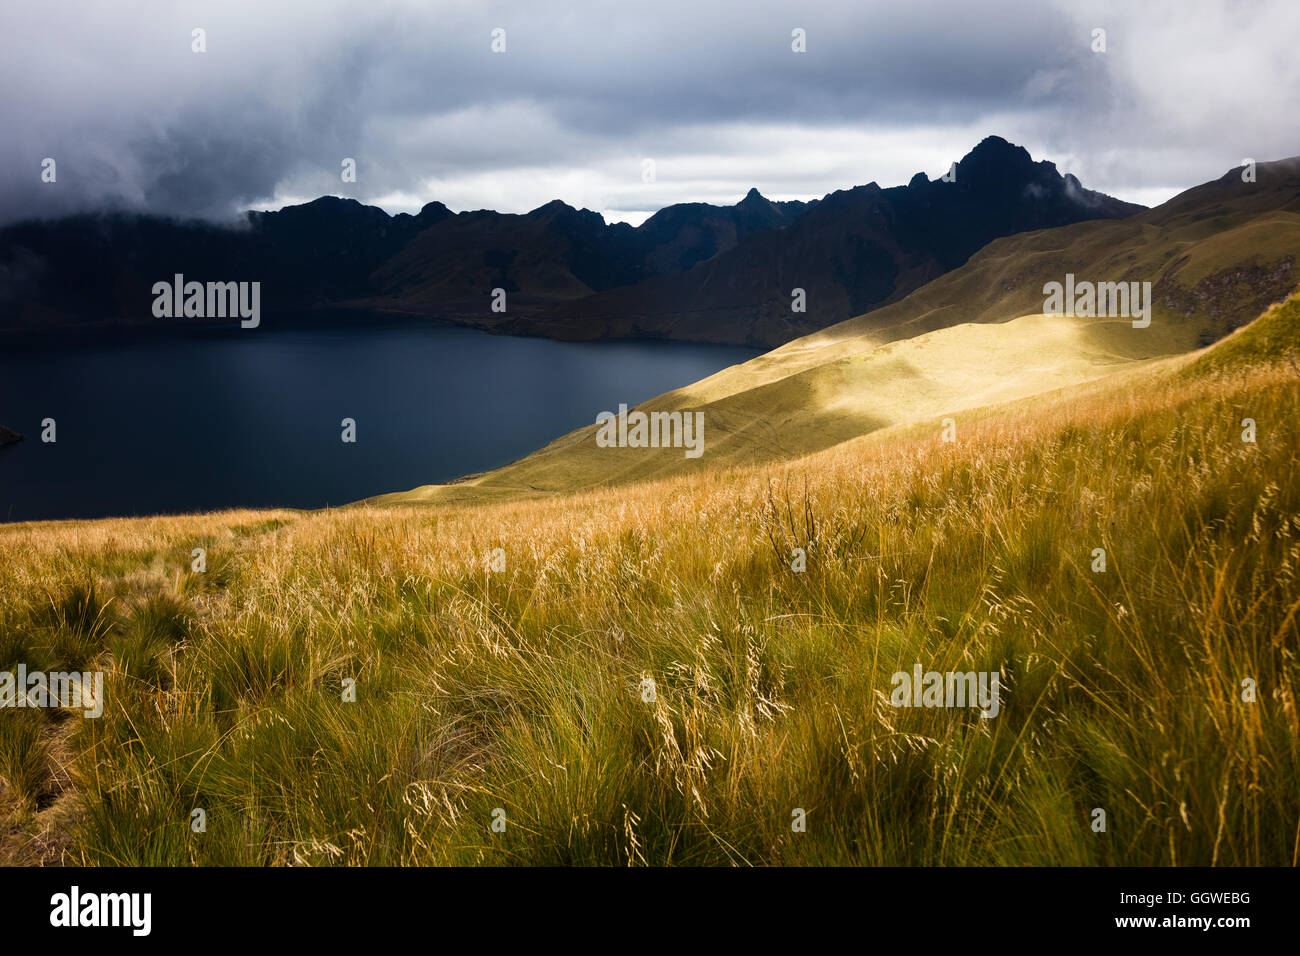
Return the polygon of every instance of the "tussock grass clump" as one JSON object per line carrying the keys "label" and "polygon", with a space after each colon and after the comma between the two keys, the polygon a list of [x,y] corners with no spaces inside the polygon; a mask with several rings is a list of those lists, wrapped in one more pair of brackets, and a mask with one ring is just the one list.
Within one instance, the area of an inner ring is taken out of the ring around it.
{"label": "tussock grass clump", "polygon": [[151,595],[131,610],[120,632],[112,638],[110,645],[113,661],[118,671],[134,679],[161,686],[165,686],[176,648],[189,637],[194,623],[193,611],[183,598],[174,594],[162,592]]}
{"label": "tussock grass clump", "polygon": [[21,812],[29,812],[36,807],[51,781],[50,754],[48,742],[43,733],[43,721],[39,712],[26,710],[0,711],[0,782],[4,783],[17,802]]}
{"label": "tussock grass clump", "polygon": [[61,590],[48,596],[47,601],[32,612],[32,624],[48,634],[48,650],[57,666],[72,670],[82,670],[102,651],[108,635],[114,628],[115,622],[109,601],[100,594],[93,578],[83,582],[74,582],[64,586]]}

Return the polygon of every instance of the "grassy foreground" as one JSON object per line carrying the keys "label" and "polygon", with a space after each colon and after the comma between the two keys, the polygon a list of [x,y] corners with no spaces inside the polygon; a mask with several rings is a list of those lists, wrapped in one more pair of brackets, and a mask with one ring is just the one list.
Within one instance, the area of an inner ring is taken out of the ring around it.
{"label": "grassy foreground", "polygon": [[[0,527],[0,667],[97,668],[106,671],[104,716],[33,710],[0,712],[0,852],[7,861],[106,864],[1289,864],[1300,858],[1300,584],[1300,376],[1284,356],[1300,342],[1300,304],[1294,299],[1212,348],[1025,401],[957,413],[955,443],[941,442],[938,419],[888,429],[787,464],[723,469],[612,490],[476,506],[395,507],[25,525]],[[891,707],[891,673],[923,669],[1000,672],[1002,712]],[[190,571],[192,549],[207,549],[207,572]],[[794,547],[807,551],[807,571],[790,569]],[[1256,422],[1256,442],[1243,442],[1243,418]],[[1094,572],[1094,548],[1106,549],[1106,571]],[[792,830],[795,809],[806,811],[806,831]]]}

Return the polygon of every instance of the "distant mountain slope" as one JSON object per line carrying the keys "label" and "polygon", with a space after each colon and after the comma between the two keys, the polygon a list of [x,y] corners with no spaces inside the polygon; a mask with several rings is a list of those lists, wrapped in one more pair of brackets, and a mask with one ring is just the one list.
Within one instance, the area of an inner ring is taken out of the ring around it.
{"label": "distant mountain slope", "polygon": [[729,250],[753,235],[783,227],[820,202],[774,202],[765,198],[754,188],[735,206],[722,207],[701,203],[684,203],[667,207],[654,214],[637,229],[645,248],[642,256],[646,275],[664,275],[684,270]]}
{"label": "distant mountain slope", "polygon": [[[598,448],[595,425],[571,432],[515,464],[450,485],[428,486],[380,500],[449,501],[518,496],[654,478],[696,470],[792,459],[880,429],[1074,385],[1197,348],[1252,320],[1271,303],[1285,298],[1300,280],[1300,162],[1299,158],[1258,166],[1256,183],[1242,183],[1239,170],[1185,193],[1158,208],[1126,220],[1083,223],[996,240],[958,268],[897,302],[841,323],[643,404],[642,411],[703,410],[706,452],[701,459],[687,459],[680,449]],[[1080,318],[1044,315],[1043,283],[1062,280],[1068,271],[1087,281],[1150,281],[1155,302],[1150,327],[1134,329],[1130,318]],[[1295,304],[1289,310],[1291,340],[1300,336]]]}
{"label": "distant mountain slope", "polygon": [[1185,192],[1154,209],[1120,221],[1095,221],[997,239],[974,255],[967,264],[927,284],[904,299],[803,338],[705,380],[712,398],[739,393],[879,345],[968,322],[995,323],[1044,310],[1043,285],[1071,273],[1090,281],[1151,281],[1154,303],[1151,329],[1133,330],[1132,341],[1150,354],[1188,350],[1214,341],[1258,315],[1268,305],[1283,298],[1300,283],[1300,157],[1258,165],[1256,182],[1243,183],[1240,169]]}
{"label": "distant mountain slope", "polygon": [[[555,201],[521,216],[484,211],[465,213],[447,218],[421,233],[371,276],[378,295],[351,305],[425,314],[481,327],[508,331],[515,320],[560,301],[569,301],[687,268],[736,246],[739,241],[762,232],[780,229],[810,205],[802,203],[772,203],[754,190],[730,208],[694,203],[665,207],[636,229],[626,224],[606,224],[600,215]],[[492,290],[500,288],[507,293],[505,314],[488,310]],[[543,327],[532,332],[547,335]]]}
{"label": "distant mountain slope", "polygon": [[555,201],[523,215],[498,214],[490,211],[467,212],[447,218],[417,236],[372,275],[373,285],[396,306],[404,305],[437,313],[487,312],[492,289],[501,288],[515,299],[514,305],[589,295],[592,291],[636,280],[641,275],[634,257],[635,233],[627,224],[608,226],[600,215]]}
{"label": "distant mountain slope", "polygon": [[[987,137],[957,164],[955,182],[930,181],[920,173],[906,186],[882,189],[874,183],[834,193],[783,230],[762,232],[692,269],[561,305],[538,315],[523,316],[503,328],[560,338],[653,337],[773,346],[893,301],[959,265],[995,237],[1087,220],[1122,218],[1144,209],[1082,188],[1073,176],[1061,176],[1051,162],[1034,162],[1027,151],[998,137]],[[797,287],[806,293],[806,312],[792,311],[792,294]]]}
{"label": "distant mountain slope", "polygon": [[[896,339],[966,321],[996,321],[1043,310],[1043,283],[1063,280],[1066,272],[1091,281],[1148,281],[1153,284],[1155,324],[1173,326],[1205,345],[1257,316],[1265,306],[1287,295],[1300,278],[1300,156],[1258,165],[1255,182],[1243,182],[1239,168],[1216,180],[1188,190],[1160,206],[1120,221],[1092,221],[1041,232],[1027,232],[993,241],[972,257],[969,263],[920,289],[906,300],[858,317],[826,332],[835,338],[868,332]],[[819,344],[824,340],[813,335],[808,342]]]}

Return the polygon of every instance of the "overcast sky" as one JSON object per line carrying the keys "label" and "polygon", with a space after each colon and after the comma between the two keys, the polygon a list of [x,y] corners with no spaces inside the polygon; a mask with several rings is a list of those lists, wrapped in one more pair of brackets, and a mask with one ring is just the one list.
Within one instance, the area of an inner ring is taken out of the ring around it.
{"label": "overcast sky", "polygon": [[[0,221],[113,206],[217,219],[334,193],[402,212],[436,199],[454,208],[524,212],[555,198],[636,224],[660,207],[680,201],[737,202],[752,185],[773,199],[811,198],[861,183],[903,184],[919,169],[936,178],[988,133],[1002,135],[1101,191],[1150,206],[1241,163],[1300,154],[1300,0],[1135,2],[800,0],[791,4],[753,0],[350,2],[54,0],[40,4],[5,3],[0,13]],[[357,183],[339,179],[344,157],[356,159]],[[56,159],[56,183],[40,181],[44,158]],[[206,31],[206,53],[192,52],[194,28]],[[791,51],[794,29],[806,31],[806,53]],[[492,31],[505,30],[505,53],[494,53]],[[1105,53],[1093,52],[1096,28],[1105,29]],[[646,159],[654,160],[654,182],[643,181]]]}

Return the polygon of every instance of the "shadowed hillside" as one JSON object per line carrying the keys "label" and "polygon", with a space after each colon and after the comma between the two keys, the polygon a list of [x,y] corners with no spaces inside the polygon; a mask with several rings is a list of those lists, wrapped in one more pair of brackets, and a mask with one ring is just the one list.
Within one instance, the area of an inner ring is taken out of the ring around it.
{"label": "shadowed hillside", "polygon": [[[509,328],[565,338],[656,337],[771,347],[899,299],[929,281],[963,264],[974,252],[996,237],[1087,220],[1124,218],[1144,209],[1083,188],[1072,175],[1061,176],[1052,162],[1034,162],[1026,150],[995,136],[987,138],[956,164],[955,181],[931,180],[919,172],[907,186],[882,189],[874,183],[834,193],[782,231],[758,234],[732,250],[687,271],[564,304],[538,316],[523,318]],[[806,311],[792,312],[792,289],[806,291]]]}

